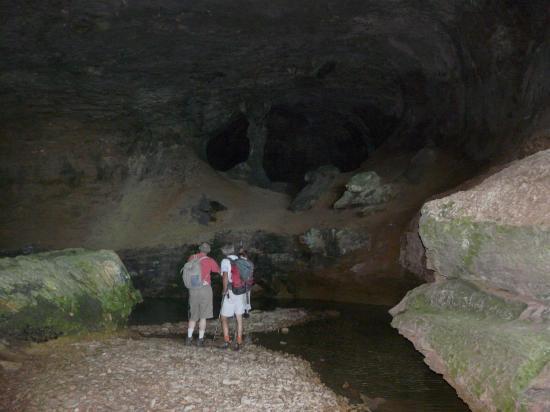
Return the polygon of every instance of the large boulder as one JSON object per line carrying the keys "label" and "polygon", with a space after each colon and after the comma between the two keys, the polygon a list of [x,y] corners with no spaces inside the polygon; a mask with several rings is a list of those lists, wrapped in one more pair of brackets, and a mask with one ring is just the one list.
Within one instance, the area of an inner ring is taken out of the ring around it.
{"label": "large boulder", "polygon": [[499,288],[524,297],[539,299],[550,305],[550,150],[545,150],[515,163],[490,177],[472,189],[429,202],[423,206],[419,229],[420,235],[426,248],[428,267],[445,276],[480,282],[490,287]]}
{"label": "large boulder", "polygon": [[376,172],[372,171],[358,173],[354,175],[346,185],[346,190],[341,197],[333,205],[334,209],[339,209],[362,206],[367,208],[378,207],[395,197],[397,193],[395,185],[391,184],[384,184]]}
{"label": "large boulder", "polygon": [[[404,336],[413,342],[415,348],[424,354],[426,363],[436,372],[441,373],[473,411],[547,411],[550,406],[550,391],[548,379],[539,382],[550,362],[550,330],[548,313],[545,318],[524,316],[530,311],[527,304],[517,300],[495,295],[463,280],[454,279],[447,281],[423,285],[409,293],[391,312],[394,317],[392,324]],[[532,397],[535,392],[538,398]]]}
{"label": "large boulder", "polygon": [[393,325],[422,352],[431,368],[442,374],[474,411],[550,411],[550,149],[513,163],[473,188],[426,203],[422,209],[418,232],[426,249],[427,266],[438,274],[438,282],[422,286],[410,292],[392,311]]}
{"label": "large boulder", "polygon": [[289,207],[290,210],[295,211],[299,211],[311,209],[313,206],[325,192],[329,189],[339,172],[337,167],[330,165],[325,165],[314,171],[307,172],[304,177],[307,184],[296,196]]}
{"label": "large boulder", "polygon": [[45,340],[67,334],[117,327],[125,322],[133,307],[141,298],[130,282],[130,276],[116,253],[107,250],[93,251],[81,249],[69,249],[57,251],[0,259],[0,335],[9,338]]}
{"label": "large boulder", "polygon": [[370,235],[363,230],[356,230],[345,228],[340,229],[330,228],[321,229],[311,228],[303,234],[300,238],[301,243],[305,245],[312,254],[317,254],[330,257],[340,257],[358,249],[370,247]]}

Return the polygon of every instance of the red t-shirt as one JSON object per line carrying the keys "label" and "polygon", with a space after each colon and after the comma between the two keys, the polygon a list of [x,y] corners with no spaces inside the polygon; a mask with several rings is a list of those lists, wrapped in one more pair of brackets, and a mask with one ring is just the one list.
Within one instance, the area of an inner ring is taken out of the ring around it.
{"label": "red t-shirt", "polygon": [[216,261],[210,257],[207,257],[206,254],[201,252],[193,255],[189,257],[188,261],[193,260],[191,259],[206,257],[200,261],[201,265],[201,274],[202,280],[207,282],[209,285],[211,282],[211,274],[212,272],[216,273],[220,273],[220,268]]}

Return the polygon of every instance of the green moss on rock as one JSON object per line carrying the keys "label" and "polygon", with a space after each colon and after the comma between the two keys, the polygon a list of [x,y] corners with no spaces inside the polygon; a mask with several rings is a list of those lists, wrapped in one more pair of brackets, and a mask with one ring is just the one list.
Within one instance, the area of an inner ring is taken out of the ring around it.
{"label": "green moss on rock", "polygon": [[426,361],[431,368],[442,374],[474,411],[511,411],[532,410],[527,406],[531,399],[527,394],[533,391],[532,383],[550,361],[550,327],[547,322],[523,320],[521,316],[528,307],[521,301],[506,299],[481,290],[475,285],[459,279],[423,285],[409,292],[399,305],[390,311],[394,317],[392,325],[413,342],[418,350],[426,356]]}
{"label": "green moss on rock", "polygon": [[403,301],[402,305],[419,313],[439,313],[443,311],[459,312],[471,315],[472,317],[481,318],[493,317],[505,320],[513,320],[518,318],[527,306],[524,302],[509,300],[482,291],[474,285],[459,279],[453,279],[445,282],[426,284],[419,287],[409,292]]}
{"label": "green moss on rock", "polygon": [[132,286],[129,275],[117,255],[111,251],[91,251],[80,249],[70,249],[31,255],[0,259],[0,332],[2,336],[36,340],[47,340],[58,336],[86,331],[116,328],[125,322],[133,307],[142,297]]}
{"label": "green moss on rock", "polygon": [[486,221],[479,222],[468,217],[454,218],[450,220],[441,217],[438,210],[431,210],[428,203],[423,209],[419,227],[420,236],[425,247],[429,266],[447,278],[460,278],[481,283],[517,294],[550,302],[550,232],[543,227],[527,226],[513,226]]}

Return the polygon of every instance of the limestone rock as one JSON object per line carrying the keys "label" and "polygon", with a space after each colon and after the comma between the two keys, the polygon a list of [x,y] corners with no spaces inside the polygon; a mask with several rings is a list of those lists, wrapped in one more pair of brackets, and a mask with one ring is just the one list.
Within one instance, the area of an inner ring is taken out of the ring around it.
{"label": "limestone rock", "polygon": [[417,152],[411,160],[409,166],[405,172],[404,176],[409,182],[414,184],[419,183],[429,170],[429,169],[436,161],[438,157],[438,151],[433,148],[425,147]]}
{"label": "limestone rock", "polygon": [[394,317],[392,324],[426,356],[426,363],[433,369],[442,374],[474,411],[546,411],[550,402],[550,316],[550,150],[545,150],[511,164],[470,190],[460,192],[426,203],[422,209],[419,230],[426,252],[427,266],[441,275],[438,282],[422,286],[410,292],[391,312]]}
{"label": "limestone rock", "polygon": [[125,322],[134,304],[140,300],[140,295],[132,286],[128,272],[116,254],[110,250],[90,251],[82,249],[69,249],[57,251],[0,259],[0,334],[9,337],[39,340],[43,340],[81,331],[115,327]]}
{"label": "limestone rock", "polygon": [[306,173],[305,178],[307,184],[298,194],[292,202],[289,209],[294,211],[307,210],[311,208],[317,201],[322,194],[327,191],[330,186],[339,172],[338,168],[330,165],[325,165],[316,170]]}
{"label": "limestone rock", "polygon": [[400,243],[400,251],[399,262],[402,267],[415,274],[421,279],[428,281],[434,281],[434,272],[426,267],[426,255],[424,246],[418,232],[418,227],[420,215],[419,212],[410,223],[407,229],[402,235]]}
{"label": "limestone rock", "polygon": [[196,205],[191,208],[191,215],[198,223],[202,225],[206,225],[217,220],[216,213],[222,211],[227,210],[227,207],[218,201],[209,199],[203,193]]}
{"label": "limestone rock", "polygon": [[428,267],[449,278],[459,278],[480,282],[490,287],[499,288],[529,298],[540,299],[550,304],[550,149],[513,163],[507,168],[488,178],[475,188],[432,201],[424,205],[420,222],[420,234],[426,249]]}
{"label": "limestone rock", "polygon": [[145,297],[174,297],[181,298],[186,291],[182,284],[181,277],[179,272],[188,256],[196,252],[198,245],[181,245],[174,247],[169,247],[163,246],[146,248],[119,250],[117,252],[131,275],[134,286],[140,290],[141,294]]}
{"label": "limestone rock", "polygon": [[[550,361],[550,329],[548,325],[536,325],[519,319],[522,309],[527,305],[495,296],[461,280],[450,280],[442,283],[426,284],[410,292],[399,305],[390,311],[394,317],[392,324],[403,335],[413,342],[416,348],[425,355],[425,362],[436,372],[441,373],[473,411],[543,411],[531,405],[542,405],[550,400],[550,391],[547,386],[541,390],[535,390],[542,387],[539,376]],[[537,399],[533,398],[532,393],[536,393]]]}
{"label": "limestone rock", "polygon": [[350,229],[322,229],[312,228],[301,236],[300,240],[304,244],[314,253],[331,257],[337,257],[345,255],[355,250],[369,246],[369,235],[361,231],[357,231]]}
{"label": "limestone rock", "polygon": [[380,205],[389,201],[397,194],[395,186],[391,184],[383,184],[379,176],[373,171],[369,171],[354,175],[346,185],[346,190],[340,199],[336,201],[333,207],[339,209],[360,206],[367,206]]}

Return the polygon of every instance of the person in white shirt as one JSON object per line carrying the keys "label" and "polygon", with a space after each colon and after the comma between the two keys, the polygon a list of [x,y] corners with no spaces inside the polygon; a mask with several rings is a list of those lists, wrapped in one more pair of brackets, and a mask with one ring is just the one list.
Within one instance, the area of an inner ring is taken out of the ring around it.
{"label": "person in white shirt", "polygon": [[234,347],[235,350],[239,350],[242,344],[243,324],[243,313],[245,312],[246,294],[235,294],[233,290],[232,267],[230,262],[239,259],[235,254],[235,250],[233,245],[225,245],[221,250],[226,257],[221,261],[221,269],[223,281],[223,300],[220,314],[224,337],[224,343],[221,348],[226,349],[230,347],[231,343],[229,335],[228,318],[235,316],[237,321],[237,338]]}

